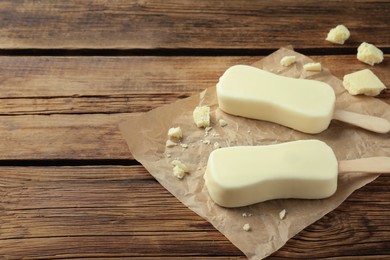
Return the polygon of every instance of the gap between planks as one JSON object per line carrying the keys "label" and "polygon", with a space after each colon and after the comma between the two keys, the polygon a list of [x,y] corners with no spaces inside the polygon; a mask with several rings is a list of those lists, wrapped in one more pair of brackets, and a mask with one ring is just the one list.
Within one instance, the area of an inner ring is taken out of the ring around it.
{"label": "gap between planks", "polygon": [[[69,57],[90,56],[100,56],[105,57],[110,56],[114,57],[139,56],[153,56],[168,57],[177,56],[192,57],[196,56],[203,57],[226,56],[267,56],[278,49],[262,48],[220,48],[216,49],[200,48],[177,48],[171,49],[167,48],[151,49],[13,49],[5,48],[0,50],[0,56],[65,56]],[[344,47],[337,47],[305,48],[293,48],[298,52],[308,56],[352,55],[357,53],[357,47],[348,46]],[[390,53],[390,47],[381,47],[381,50],[385,53]]]}

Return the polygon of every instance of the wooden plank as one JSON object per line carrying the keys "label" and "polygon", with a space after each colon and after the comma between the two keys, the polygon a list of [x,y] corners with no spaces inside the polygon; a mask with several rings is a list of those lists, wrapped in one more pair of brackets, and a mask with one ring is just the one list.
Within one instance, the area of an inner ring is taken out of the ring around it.
{"label": "wooden plank", "polygon": [[[127,257],[134,256],[190,257],[217,256],[244,257],[239,251],[207,222],[189,210],[160,185],[140,166],[85,166],[81,167],[0,167],[0,254],[8,259],[29,258],[49,259],[78,257],[93,258]],[[307,228],[292,239],[280,250],[272,256],[278,258],[303,258],[309,256],[313,259],[330,257],[365,256],[378,257],[390,254],[387,242],[390,230],[390,221],[388,217],[390,212],[389,201],[390,191],[387,187],[390,183],[390,176],[381,176],[375,181],[357,191],[337,209]]]}
{"label": "wooden plank", "polygon": [[27,257],[47,259],[70,257],[110,257],[171,255],[176,256],[243,255],[207,222],[188,209],[165,190],[140,166],[131,167],[109,166],[97,167],[86,167],[22,168],[0,168],[1,209],[0,220],[1,231],[0,240],[0,255],[10,258]]}
{"label": "wooden plank", "polygon": [[[0,106],[0,160],[48,160],[61,159],[80,160],[111,159],[127,159],[132,157],[116,125],[127,116],[173,102],[215,84],[216,80],[228,66],[239,63],[250,64],[261,57],[0,57],[0,65],[2,72],[0,76],[1,99]],[[322,62],[326,67],[339,69],[332,69],[336,76],[341,77],[345,74],[368,66],[356,61],[355,56],[343,55],[341,56],[313,56],[314,60]],[[386,55],[385,63],[371,68],[386,84],[390,86],[389,61],[390,55]],[[383,100],[390,104],[390,99]]]}
{"label": "wooden plank", "polygon": [[25,242],[21,239],[6,240],[3,244],[0,253],[7,258],[23,258],[26,256],[36,259],[84,258],[105,257],[121,257],[144,256],[201,256],[206,255],[233,256],[242,255],[239,250],[229,244],[221,235],[219,240],[213,236],[207,237],[208,233],[204,235],[184,232],[172,232],[168,233],[162,233],[157,236],[152,234],[148,234],[136,236],[91,236],[77,237],[79,238],[69,237],[37,238],[29,239]]}
{"label": "wooden plank", "polygon": [[95,160],[118,159],[132,159],[128,148],[118,129],[118,123],[125,118],[129,114],[86,114],[84,115],[42,115],[20,116],[6,116],[0,117],[0,160],[53,160],[57,159],[68,160]]}
{"label": "wooden plank", "polygon": [[[218,2],[206,0],[194,1],[189,0],[113,1],[90,0],[81,2],[76,0],[60,1],[41,0],[37,1],[23,1],[5,0],[0,2],[0,24],[0,48],[5,49],[80,49],[84,48],[97,49],[153,49],[166,48],[249,49],[275,48],[290,44],[300,48],[342,48],[355,47],[362,41],[374,43],[381,47],[389,47],[390,37],[390,26],[387,22],[390,6],[388,1],[317,1],[311,0],[295,2],[285,0],[271,1],[228,1]],[[331,44],[324,40],[330,28],[340,23],[345,24],[352,32],[351,39],[343,46]]]}
{"label": "wooden plank", "polygon": [[35,57],[27,56],[0,56],[0,83],[1,89],[0,98],[33,98],[46,97],[55,98],[100,97],[109,96],[128,97],[132,95],[137,98],[139,94],[141,98],[150,95],[159,96],[161,100],[167,94],[180,96],[198,92],[215,84],[221,74],[230,66],[241,62],[249,64],[259,60],[263,56],[251,57],[201,57],[197,56],[193,57],[178,56],[174,57],[163,57],[149,56],[139,57],[135,56],[123,57],[118,56],[112,57],[64,57],[39,56]]}
{"label": "wooden plank", "polygon": [[[2,56],[0,60],[0,100],[0,115],[53,114],[104,113],[125,113],[144,112],[165,104],[171,103],[179,99],[187,97],[204,89],[215,85],[219,78],[226,68],[235,64],[250,64],[262,58],[262,56],[214,57],[122,57],[14,57]],[[390,55],[385,55],[385,61],[381,64],[372,67],[358,61],[354,55],[339,55],[335,56],[312,56],[313,59],[322,63],[333,72],[336,77],[342,78],[344,74],[369,67],[377,74],[386,85],[390,86],[389,64]]]}

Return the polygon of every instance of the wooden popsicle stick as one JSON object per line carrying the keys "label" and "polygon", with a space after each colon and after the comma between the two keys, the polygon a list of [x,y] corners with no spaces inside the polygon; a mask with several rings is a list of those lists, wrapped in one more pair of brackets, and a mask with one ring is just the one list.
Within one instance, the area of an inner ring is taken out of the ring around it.
{"label": "wooden popsicle stick", "polygon": [[334,119],[354,125],[373,132],[380,133],[388,133],[390,130],[390,122],[387,120],[383,118],[361,114],[356,113],[342,110],[340,109],[335,109],[333,116],[333,120]]}
{"label": "wooden popsicle stick", "polygon": [[390,157],[368,157],[370,158],[365,158],[350,160],[342,160],[338,162],[338,172],[341,173],[355,172],[368,173],[374,173],[389,174],[390,172]]}

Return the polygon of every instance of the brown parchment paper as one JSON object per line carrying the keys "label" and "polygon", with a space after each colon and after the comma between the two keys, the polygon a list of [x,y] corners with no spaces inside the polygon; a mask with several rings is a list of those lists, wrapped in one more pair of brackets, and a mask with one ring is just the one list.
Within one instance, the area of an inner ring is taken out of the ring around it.
{"label": "brown parchment paper", "polygon": [[[228,115],[218,109],[215,86],[212,86],[199,94],[153,110],[137,116],[131,116],[120,124],[120,129],[128,144],[131,153],[158,181],[164,187],[189,208],[207,220],[245,254],[249,259],[260,259],[270,255],[284,245],[287,240],[340,205],[353,191],[374,180],[377,176],[358,173],[340,175],[336,194],[330,198],[319,200],[302,200],[294,199],[269,201],[241,208],[229,209],[219,207],[209,198],[203,177],[209,154],[213,149],[213,143],[218,142],[222,147],[240,145],[263,145],[303,139],[318,139],[324,141],[333,148],[338,160],[375,156],[390,156],[390,135],[376,134],[333,120],[329,128],[320,134],[314,135],[305,134],[273,123]],[[301,66],[313,60],[288,48],[282,48],[252,65],[277,74],[297,78],[308,78],[326,82],[334,88],[337,96],[336,106],[351,111],[383,117],[390,120],[390,106],[375,98],[362,96],[356,97],[350,95],[344,90],[341,80],[335,77],[325,68],[320,72],[305,72]],[[199,105],[207,105],[211,107],[212,130],[205,137],[205,130],[195,126],[192,117],[193,109]],[[182,128],[184,137],[182,143],[190,145],[187,149],[177,146],[170,148],[165,147],[168,129],[177,126]],[[182,181],[173,176],[171,162],[174,158],[178,158],[190,168],[190,173]],[[279,62],[284,55],[296,55],[297,63],[285,68]],[[286,208],[287,214],[285,219],[281,220],[278,213]],[[222,117],[229,125],[220,128],[218,121]],[[248,222],[252,230],[246,233],[242,227]],[[214,79],[216,84],[220,75]],[[243,212],[250,216],[244,217]],[[209,140],[210,144],[202,142]]]}

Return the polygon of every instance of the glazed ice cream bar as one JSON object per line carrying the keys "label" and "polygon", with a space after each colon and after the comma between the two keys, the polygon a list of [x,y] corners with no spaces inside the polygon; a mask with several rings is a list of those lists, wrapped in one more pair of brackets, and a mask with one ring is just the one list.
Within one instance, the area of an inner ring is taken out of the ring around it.
{"label": "glazed ice cream bar", "polygon": [[280,76],[257,68],[245,65],[236,65],[226,70],[220,79],[217,85],[217,92],[219,107],[225,112],[234,115],[255,119],[270,121],[276,123],[307,133],[314,134],[319,133],[328,128],[332,118],[350,124],[378,133],[388,133],[390,130],[390,122],[384,118],[345,111],[340,109],[334,110],[335,102],[335,94],[332,88],[326,83],[314,80],[298,79]]}
{"label": "glazed ice cream bar", "polygon": [[240,207],[274,199],[298,198],[303,199],[320,199],[332,196],[337,189],[338,174],[351,173],[380,173],[390,174],[390,157],[374,157],[337,161],[335,155],[330,147],[322,141],[316,140],[301,140],[278,144],[259,146],[241,146],[221,148],[211,152],[204,177],[206,186],[210,196],[218,205],[225,207]]}
{"label": "glazed ice cream bar", "polygon": [[319,81],[302,79],[298,79],[281,76],[250,66],[244,65],[235,65],[226,70],[220,79],[217,85],[217,93],[219,106],[224,112],[235,115],[255,119],[270,121],[276,123],[307,133],[318,133],[328,128],[333,115],[335,100],[335,94],[332,88],[327,84]]}
{"label": "glazed ice cream bar", "polygon": [[337,188],[338,162],[331,148],[322,141],[314,140],[303,140],[271,145],[259,146],[241,146],[221,148],[213,151],[209,157],[206,172],[204,178],[210,196],[218,205],[225,207],[239,207],[274,199],[290,198],[313,199],[326,198],[334,194]]}

